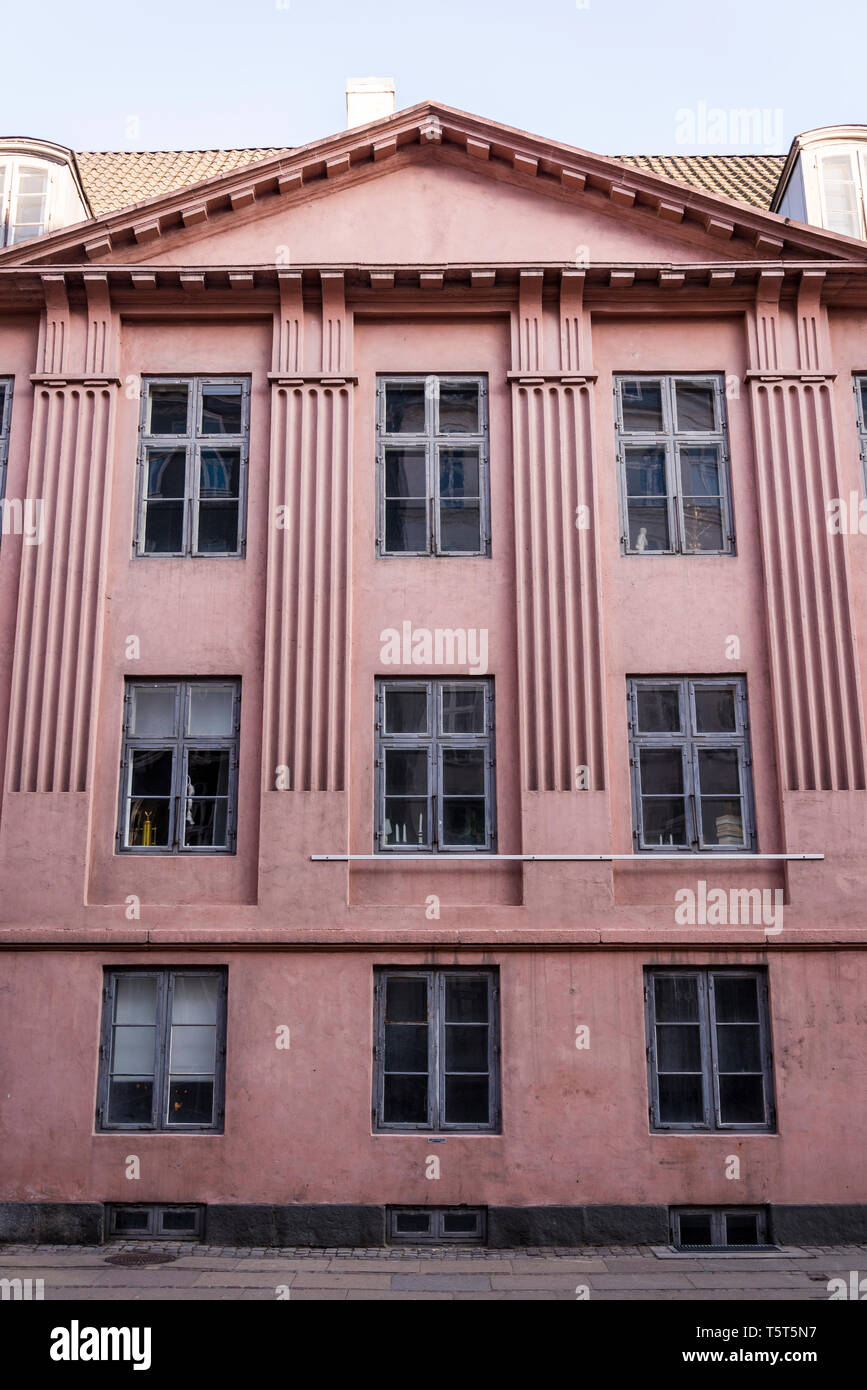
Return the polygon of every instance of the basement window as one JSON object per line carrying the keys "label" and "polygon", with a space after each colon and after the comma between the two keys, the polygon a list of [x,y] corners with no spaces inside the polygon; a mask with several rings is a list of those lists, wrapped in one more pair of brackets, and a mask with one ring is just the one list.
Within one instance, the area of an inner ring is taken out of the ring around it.
{"label": "basement window", "polygon": [[459,1207],[455,1208],[409,1207],[393,1207],[388,1210],[388,1239],[391,1244],[484,1244],[486,1236],[486,1213],[484,1208]]}
{"label": "basement window", "polygon": [[762,1208],[735,1207],[731,1208],[671,1208],[670,1213],[671,1242],[676,1250],[753,1249],[769,1246],[766,1211]]}
{"label": "basement window", "polygon": [[195,1205],[125,1204],[110,1204],[107,1213],[107,1229],[109,1236],[119,1239],[158,1239],[177,1240],[202,1238],[204,1225],[204,1207]]}

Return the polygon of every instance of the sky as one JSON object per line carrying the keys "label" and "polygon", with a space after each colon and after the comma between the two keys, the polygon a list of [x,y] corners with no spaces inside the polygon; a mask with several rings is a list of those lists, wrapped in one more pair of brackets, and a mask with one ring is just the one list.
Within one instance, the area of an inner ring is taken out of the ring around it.
{"label": "sky", "polygon": [[800,131],[828,124],[867,122],[864,64],[867,11],[861,0],[561,0],[200,0],[42,0],[3,6],[0,135],[41,137],[77,149],[121,150],[300,145],[345,129],[345,84],[347,77],[382,76],[394,78],[398,110],[427,98],[601,154],[783,153]]}

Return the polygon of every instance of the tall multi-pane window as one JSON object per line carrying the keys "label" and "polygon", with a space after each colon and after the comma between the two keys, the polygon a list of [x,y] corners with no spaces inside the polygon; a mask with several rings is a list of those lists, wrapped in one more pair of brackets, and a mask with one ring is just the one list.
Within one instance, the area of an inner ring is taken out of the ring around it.
{"label": "tall multi-pane window", "polygon": [[496,969],[414,969],[377,969],[375,982],[374,1091],[374,1125],[375,1129],[496,1131],[499,1123],[499,1055],[498,980]]}
{"label": "tall multi-pane window", "polygon": [[43,234],[47,229],[48,216],[49,172],[46,168],[20,160],[0,161],[0,207],[2,214],[0,225],[0,245],[10,245],[23,242]]}
{"label": "tall multi-pane window", "polygon": [[107,970],[105,976],[97,1126],[102,1130],[121,1129],[211,1131],[222,1128],[226,1037],[226,970],[216,969],[131,969]]}
{"label": "tall multi-pane window", "polygon": [[615,384],[622,550],[630,554],[721,554],[735,550],[729,484],[729,465],[722,376],[653,375],[617,377]]}
{"label": "tall multi-pane window", "polygon": [[651,1123],[653,1129],[766,1130],[774,1128],[772,1065],[766,975],[762,969],[653,969],[646,971],[645,988]]}
{"label": "tall multi-pane window", "polygon": [[6,493],[6,481],[12,397],[12,378],[0,378],[0,522],[3,516],[2,509]]}
{"label": "tall multi-pane window", "polygon": [[377,389],[378,550],[381,555],[487,555],[489,551],[489,467],[487,379],[483,377],[427,375],[379,378]]}
{"label": "tall multi-pane window", "polygon": [[854,377],[854,385],[859,436],[859,444],[862,473],[862,484],[867,494],[867,376],[863,375]]}
{"label": "tall multi-pane window", "polygon": [[236,681],[127,681],[125,696],[118,849],[148,853],[185,852],[234,852],[236,834],[237,782],[240,715],[240,683]]}
{"label": "tall multi-pane window", "polygon": [[378,681],[376,701],[376,799],[375,838],[377,852],[493,851],[495,845],[493,687],[491,680],[395,680]]}
{"label": "tall multi-pane window", "polygon": [[243,552],[249,434],[249,378],[192,377],[188,378],[144,378],[142,382],[136,551],[139,555],[239,555]]}
{"label": "tall multi-pane window", "polygon": [[635,847],[641,850],[727,851],[755,849],[755,835],[745,679],[642,677],[628,681],[629,725]]}

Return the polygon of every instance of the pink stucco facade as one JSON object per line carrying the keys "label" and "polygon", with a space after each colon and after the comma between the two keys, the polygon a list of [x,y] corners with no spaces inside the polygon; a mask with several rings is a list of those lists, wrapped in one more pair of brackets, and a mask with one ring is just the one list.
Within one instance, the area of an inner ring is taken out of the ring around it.
{"label": "pink stucco facade", "polygon": [[[13,382],[0,579],[0,971],[3,1065],[0,1200],[11,1224],[75,1204],[186,1203],[226,1211],[304,1209],[350,1208],[347,1242],[386,1206],[486,1207],[491,1227],[532,1243],[597,1210],[614,1238],[664,1237],[672,1206],[768,1208],[778,1239],[864,1234],[867,1066],[867,797],[864,692],[867,669],[866,536],[828,526],[829,503],[864,494],[853,383],[867,368],[867,246],[428,103],[398,116],[0,253],[0,376]],[[486,629],[495,702],[496,856],[375,855],[375,684],[379,678],[467,676],[468,666],[382,665],[382,632],[412,628]],[[742,856],[636,854],[627,683],[631,677],[740,677],[748,697],[755,846]],[[384,374],[470,374],[487,378],[490,458],[490,556],[383,556],[377,553],[376,380]],[[235,853],[130,855],[116,841],[126,681],[229,677],[241,686]],[[378,1132],[373,1121],[375,968],[476,968],[495,971],[499,989],[499,1132]],[[226,969],[225,1115],[221,1133],[105,1132],[98,1119],[105,972],[137,967]],[[735,553],[715,555],[624,555],[616,444],[614,379],[650,373],[718,376],[724,383]],[[759,969],[767,984],[774,1122],[766,1131],[655,1131],[649,1109],[645,977],[652,968]],[[206,557],[135,555],[141,377],[247,376],[250,380],[246,553]],[[675,895],[698,886],[769,891],[784,908],[779,924],[678,921]],[[8,499],[41,500],[42,540],[34,545],[11,524]]]}

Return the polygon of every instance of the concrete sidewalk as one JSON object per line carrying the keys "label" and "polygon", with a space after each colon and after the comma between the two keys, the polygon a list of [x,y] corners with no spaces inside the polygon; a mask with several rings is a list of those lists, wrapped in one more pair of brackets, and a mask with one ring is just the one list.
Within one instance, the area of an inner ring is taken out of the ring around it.
{"label": "concrete sidewalk", "polygon": [[[181,1243],[126,1242],[96,1247],[0,1246],[0,1280],[44,1280],[44,1300],[276,1300],[577,1300],[767,1300],[828,1301],[830,1279],[867,1276],[867,1245],[787,1249],[774,1252],[677,1255],[665,1247],[589,1247],[573,1250],[492,1250],[475,1248],[295,1249],[280,1250],[220,1248]],[[125,1254],[147,1255],[149,1263],[128,1268],[105,1262],[111,1257]],[[2,1288],[4,1299],[17,1295],[15,1284]]]}

